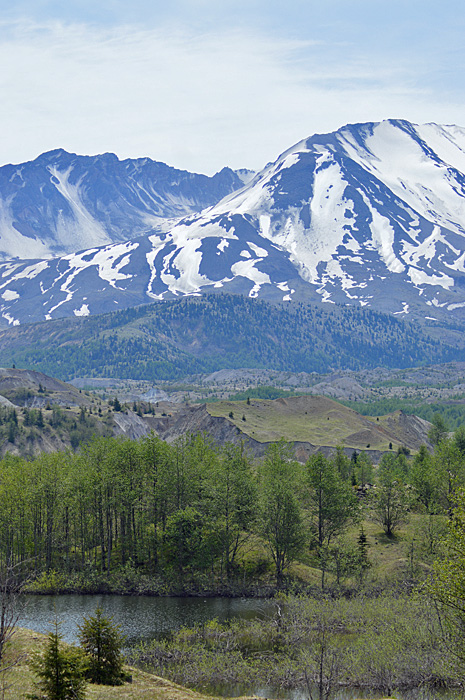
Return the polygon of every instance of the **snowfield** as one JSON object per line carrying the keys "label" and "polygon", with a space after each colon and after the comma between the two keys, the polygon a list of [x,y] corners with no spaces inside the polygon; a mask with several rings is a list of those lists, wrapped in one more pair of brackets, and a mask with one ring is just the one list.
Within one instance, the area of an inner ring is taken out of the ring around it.
{"label": "snowfield", "polygon": [[[416,125],[398,119],[375,123],[348,125],[331,134],[315,135],[296,144],[258,174],[229,175],[231,192],[200,211],[191,211],[199,189],[173,192],[166,183],[148,182],[144,168],[155,167],[147,158],[133,167],[124,196],[119,159],[105,161],[105,187],[90,174],[88,162],[84,173],[68,153],[43,154],[48,180],[41,185],[42,198],[28,221],[14,214],[19,193],[3,192],[0,176],[0,233],[4,262],[0,264],[0,315],[9,325],[66,315],[82,316],[153,301],[217,290],[280,301],[354,304],[399,315],[437,320],[446,316],[463,317],[465,306],[465,129],[456,126]],[[48,237],[33,235],[40,211],[51,210],[58,195],[62,206]],[[9,176],[25,190],[28,172],[25,163]],[[79,248],[61,256],[53,255],[55,249],[73,244]],[[187,217],[172,217],[190,208]],[[91,185],[99,190],[98,203]]]}

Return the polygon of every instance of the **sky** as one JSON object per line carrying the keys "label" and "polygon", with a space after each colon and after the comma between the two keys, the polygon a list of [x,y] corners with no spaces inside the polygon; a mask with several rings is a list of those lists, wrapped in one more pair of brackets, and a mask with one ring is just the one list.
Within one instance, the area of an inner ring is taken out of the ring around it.
{"label": "sky", "polygon": [[212,174],[225,166],[257,170],[298,141],[313,134],[330,132],[348,123],[400,118],[419,123],[430,122],[465,125],[465,2],[459,0],[286,0],[101,0],[0,0],[0,164],[28,162],[47,150],[61,148],[84,155],[112,152],[123,158],[149,157],[181,169]]}

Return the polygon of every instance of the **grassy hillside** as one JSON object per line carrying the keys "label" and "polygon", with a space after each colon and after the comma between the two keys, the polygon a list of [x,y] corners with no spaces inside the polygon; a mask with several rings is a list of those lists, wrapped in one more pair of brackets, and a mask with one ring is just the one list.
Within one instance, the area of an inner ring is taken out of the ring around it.
{"label": "grassy hillside", "polygon": [[228,419],[248,436],[260,442],[276,441],[283,437],[290,441],[309,442],[314,445],[329,446],[340,445],[360,450],[368,448],[383,451],[403,445],[415,450],[425,441],[427,429],[413,417],[407,417],[399,411],[382,417],[366,417],[326,397],[309,395],[297,397],[281,398],[275,400],[251,399],[243,401],[220,401],[206,405],[210,415]]}
{"label": "grassy hillside", "polygon": [[116,434],[127,434],[132,437],[137,437],[148,432],[149,428],[145,426],[142,420],[143,412],[148,410],[148,404],[139,403],[137,408],[139,416],[123,407],[115,408],[113,401],[105,401],[89,393],[39,372],[27,370],[0,368],[0,456],[7,454],[32,457],[44,452],[48,453],[69,449],[77,449],[80,444],[88,442],[94,436],[110,436]]}
{"label": "grassy hillside", "polygon": [[[127,667],[127,671],[132,675],[132,683],[114,687],[98,685],[87,685],[86,699],[91,700],[139,700],[207,700],[206,696],[175,684],[169,681],[137,669]],[[10,686],[6,693],[6,697],[12,700],[21,700],[34,691],[34,678],[27,664],[29,656],[32,652],[40,647],[46,637],[38,633],[23,629],[18,629],[14,637],[13,643],[8,652],[8,659],[19,659],[19,661],[5,677],[5,685]],[[207,697],[211,700],[211,696]]]}
{"label": "grassy hillside", "polygon": [[190,374],[215,371],[224,368],[265,368],[297,372],[327,372],[336,368],[405,367],[431,362],[442,362],[456,357],[460,350],[428,336],[423,329],[411,323],[367,310],[334,305],[329,308],[298,304],[278,306],[238,296],[217,294],[152,304],[96,317],[65,319],[0,331],[0,365],[37,369],[66,381],[78,376],[131,378],[155,380],[180,378]]}

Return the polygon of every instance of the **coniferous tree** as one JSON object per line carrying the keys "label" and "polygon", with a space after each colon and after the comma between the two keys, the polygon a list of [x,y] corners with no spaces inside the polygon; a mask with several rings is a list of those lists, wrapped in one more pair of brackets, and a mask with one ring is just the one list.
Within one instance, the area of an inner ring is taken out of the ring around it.
{"label": "coniferous tree", "polygon": [[41,409],[39,409],[37,416],[36,423],[37,427],[42,428],[44,427],[44,423],[43,414]]}
{"label": "coniferous tree", "polygon": [[48,700],[84,700],[86,683],[84,675],[85,669],[85,661],[82,653],[79,649],[64,646],[62,642],[62,636],[59,632],[59,623],[55,621],[53,630],[48,634],[44,650],[34,655],[30,662],[30,666],[39,679],[36,685],[42,694],[34,697],[44,698]]}
{"label": "coniferous tree", "polygon": [[87,658],[87,665],[86,676],[91,683],[107,685],[121,685],[124,677],[123,670],[123,659],[121,648],[125,637],[121,634],[120,626],[114,623],[112,619],[105,616],[102,609],[98,607],[94,615],[84,619],[83,623],[79,628],[79,636],[81,647]]}

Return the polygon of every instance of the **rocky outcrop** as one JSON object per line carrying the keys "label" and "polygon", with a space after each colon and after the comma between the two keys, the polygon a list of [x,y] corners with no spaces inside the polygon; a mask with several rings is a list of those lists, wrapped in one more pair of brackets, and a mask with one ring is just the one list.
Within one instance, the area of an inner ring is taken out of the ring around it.
{"label": "rocky outcrop", "polygon": [[[190,434],[204,433],[219,445],[229,442],[236,444],[243,444],[246,449],[256,457],[263,457],[272,441],[261,442],[248,435],[226,418],[209,415],[206,404],[201,405],[185,407],[176,415],[160,419],[151,419],[151,427],[160,437],[168,442],[172,442],[183,435]],[[400,411],[390,421],[390,430],[386,431],[383,426],[376,427],[397,442],[401,442],[412,449],[418,449],[421,444],[427,443],[427,433],[430,427],[429,423],[415,416],[410,416]],[[297,459],[304,463],[312,454],[321,453],[327,456],[333,454],[336,448],[330,445],[315,445],[309,442],[301,441],[292,441]],[[379,461],[384,452],[368,448],[363,450],[375,463]],[[351,456],[354,451],[354,447],[342,447],[343,451],[347,456]],[[372,421],[364,419],[371,427],[375,427]],[[277,399],[282,403],[289,400]]]}

